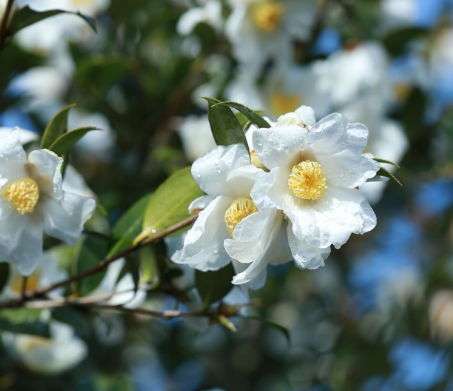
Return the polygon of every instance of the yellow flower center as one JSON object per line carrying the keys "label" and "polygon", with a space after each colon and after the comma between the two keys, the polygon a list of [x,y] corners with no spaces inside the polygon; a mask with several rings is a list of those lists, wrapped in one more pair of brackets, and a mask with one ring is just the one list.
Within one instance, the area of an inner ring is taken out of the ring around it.
{"label": "yellow flower center", "polygon": [[251,199],[241,198],[234,201],[230,206],[225,213],[224,219],[231,238],[233,231],[237,225],[241,221],[246,217],[258,211],[257,207],[255,205]]}
{"label": "yellow flower center", "polygon": [[270,107],[272,114],[277,116],[292,112],[293,112],[303,104],[302,100],[299,95],[293,94],[286,94],[282,92],[275,92],[272,96],[270,103]]}
{"label": "yellow flower center", "polygon": [[23,336],[22,340],[19,343],[19,350],[22,352],[28,352],[32,351],[36,349],[43,348],[47,347],[52,344],[52,339],[47,338],[38,336]]}
{"label": "yellow flower center", "polygon": [[[35,290],[38,288],[40,277],[40,273],[35,271],[34,273],[27,277],[26,286],[26,292],[30,292]],[[10,285],[10,287],[15,293],[20,294],[21,294],[22,290],[23,280],[22,276],[18,276],[13,281]]]}
{"label": "yellow flower center", "polygon": [[10,183],[5,186],[0,193],[0,197],[4,197],[3,202],[6,202],[10,204],[9,210],[15,209],[17,213],[23,215],[26,213],[32,213],[39,199],[39,187],[36,181],[30,178],[21,178]]}
{"label": "yellow flower center", "polygon": [[253,19],[257,27],[267,33],[274,32],[279,22],[284,11],[284,7],[280,4],[271,1],[263,2],[262,3],[254,4],[252,10]]}
{"label": "yellow flower center", "polygon": [[288,180],[288,186],[298,198],[309,200],[316,200],[323,196],[323,195],[327,189],[325,174],[321,169],[321,165],[319,163],[306,160],[294,166]]}
{"label": "yellow flower center", "polygon": [[92,3],[94,1],[92,0],[71,0],[71,3],[75,6],[80,6]]}

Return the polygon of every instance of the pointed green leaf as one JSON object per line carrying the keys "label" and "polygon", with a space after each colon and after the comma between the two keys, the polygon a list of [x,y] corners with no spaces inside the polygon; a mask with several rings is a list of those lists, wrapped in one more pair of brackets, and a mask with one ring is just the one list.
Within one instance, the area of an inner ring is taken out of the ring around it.
{"label": "pointed green leaf", "polygon": [[222,105],[226,105],[237,110],[249,119],[251,123],[255,125],[259,128],[269,128],[270,124],[264,119],[254,111],[247,107],[237,102],[225,101],[226,102],[221,102],[214,105],[213,107],[217,107]]}
{"label": "pointed green leaf", "polygon": [[244,144],[248,151],[248,146],[244,131],[243,130],[237,119],[231,110],[227,105],[218,105],[221,101],[211,98],[203,97],[203,99],[207,100],[209,105],[208,110],[208,117],[212,133],[217,145],[221,145],[228,146],[234,144]]}
{"label": "pointed green leaf", "polygon": [[29,26],[47,18],[57,15],[62,14],[71,14],[77,16],[81,18],[97,33],[96,24],[93,18],[90,17],[79,12],[72,12],[63,10],[53,9],[55,10],[37,11],[32,9],[28,6],[25,6],[17,11],[14,15],[9,28],[10,34],[13,35],[19,31]]}
{"label": "pointed green leaf", "polygon": [[98,128],[87,126],[89,127],[84,127],[72,130],[72,131],[62,134],[56,141],[55,139],[54,143],[48,148],[59,156],[62,156],[69,151],[70,148],[86,134],[91,131],[98,130],[96,131],[103,130]]}
{"label": "pointed green leaf", "polygon": [[374,158],[372,159],[380,163],[384,163],[392,165],[399,169],[402,168],[399,165],[391,161],[383,159],[378,158]]}
{"label": "pointed green leaf", "polygon": [[391,173],[387,170],[385,168],[381,167],[381,169],[377,172],[376,176],[381,176],[386,177],[392,179],[401,186],[403,186],[401,182]]}
{"label": "pointed green leaf", "polygon": [[41,143],[41,149],[48,149],[63,133],[67,131],[68,115],[70,109],[76,106],[76,104],[72,104],[60,110],[51,120],[48,124],[44,132]]}
{"label": "pointed green leaf", "polygon": [[192,201],[204,194],[200,189],[198,185],[192,177],[190,166],[177,172],[167,179],[151,196],[145,215],[142,233],[133,241],[137,243],[144,239],[189,217],[188,207]]}
{"label": "pointed green leaf", "polygon": [[233,277],[235,273],[231,263],[225,267],[216,271],[211,271],[203,272],[196,269],[195,280],[196,286],[202,300],[205,308],[212,303],[220,300],[228,294],[233,287],[232,282]]}

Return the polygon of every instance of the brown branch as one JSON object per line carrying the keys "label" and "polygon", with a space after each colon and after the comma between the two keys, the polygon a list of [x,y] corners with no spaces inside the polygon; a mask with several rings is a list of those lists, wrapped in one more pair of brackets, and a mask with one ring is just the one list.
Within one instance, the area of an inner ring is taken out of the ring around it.
{"label": "brown branch", "polygon": [[23,299],[25,297],[27,288],[28,277],[26,276],[24,276],[22,280],[21,295],[21,299]]}
{"label": "brown branch", "polygon": [[63,281],[41,288],[31,292],[26,292],[22,298],[8,301],[9,302],[0,303],[0,308],[15,307],[20,306],[24,301],[43,296],[47,293],[58,288],[62,287],[81,280],[106,268],[110,264],[115,261],[126,256],[147,245],[163,238],[168,235],[177,231],[193,223],[197,219],[198,215],[194,215],[145,239],[137,244],[130,247],[102,261],[97,265]]}
{"label": "brown branch", "polygon": [[8,0],[8,1],[3,17],[1,21],[0,30],[0,55],[2,51],[3,50],[6,37],[8,21],[12,8],[14,1],[15,0]]}

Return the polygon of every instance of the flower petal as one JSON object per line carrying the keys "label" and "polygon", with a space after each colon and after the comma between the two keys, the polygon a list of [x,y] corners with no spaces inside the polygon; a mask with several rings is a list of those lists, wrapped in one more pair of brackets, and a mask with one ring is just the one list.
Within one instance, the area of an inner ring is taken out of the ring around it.
{"label": "flower petal", "polygon": [[267,274],[267,262],[254,262],[249,265],[239,262],[233,259],[232,261],[236,274],[233,278],[232,283],[238,285],[247,284],[247,287],[253,290],[258,290],[264,286]]}
{"label": "flower petal", "polygon": [[230,172],[227,178],[228,185],[233,193],[235,197],[249,197],[252,189],[259,176],[264,173],[264,171],[252,165],[248,165],[246,166],[240,167]]}
{"label": "flower petal", "polygon": [[51,236],[59,239],[71,246],[75,246],[82,232],[84,224],[92,215],[96,207],[96,201],[91,198],[81,196],[67,192],[63,192],[63,196],[61,200],[56,200],[50,197],[44,197],[42,201],[42,212],[44,223],[44,231]]}
{"label": "flower petal", "polygon": [[38,264],[42,254],[43,248],[43,229],[41,220],[35,215],[21,215],[13,210],[9,210],[6,204],[0,203],[0,261],[14,264],[22,275],[28,276],[33,272]]}
{"label": "flower petal", "polygon": [[250,164],[250,157],[244,145],[240,144],[235,144],[227,147],[223,146],[219,146],[206,153],[196,160],[192,166],[192,174],[195,180],[203,191],[212,197],[216,197],[221,195],[228,196],[234,195],[232,190],[227,182],[228,175],[236,168],[242,167]]}
{"label": "flower petal", "polygon": [[184,241],[184,246],[182,250],[176,252],[172,257],[172,262],[185,264],[202,271],[217,270],[227,265],[231,260],[225,251],[223,243],[228,237],[228,231],[224,219],[225,212],[231,204],[233,200],[228,197],[219,196],[206,207],[199,215],[193,226],[188,232]]}
{"label": "flower petal", "polygon": [[290,225],[288,225],[287,232],[289,244],[295,262],[297,266],[301,268],[312,269],[316,269],[320,267],[324,266],[324,260],[329,256],[330,252],[330,247],[324,248],[319,248],[308,245],[305,241],[298,239],[294,234],[292,229]]}
{"label": "flower petal", "polygon": [[320,120],[309,132],[306,139],[306,148],[312,151],[318,159],[321,155],[332,155],[346,150],[354,154],[358,155],[362,153],[366,146],[368,141],[368,130],[365,125],[358,123],[349,123],[347,119],[342,115],[337,113],[333,113]]}
{"label": "flower petal", "polygon": [[205,195],[207,196],[202,196],[198,198],[191,202],[188,209],[190,214],[192,213],[196,210],[202,210],[206,208],[214,199],[213,197],[209,196]]}
{"label": "flower petal", "polygon": [[4,185],[6,182],[5,178],[20,178],[26,176],[24,166],[27,162],[26,155],[22,145],[19,139],[19,128],[16,127],[5,137],[0,138],[0,186]]}
{"label": "flower petal", "polygon": [[326,176],[328,186],[331,185],[339,186],[349,188],[354,188],[363,184],[369,179],[375,177],[376,174],[380,167],[378,163],[370,158],[362,155],[356,155],[346,151],[344,151],[337,154],[328,156],[324,155],[317,156],[317,160],[320,164]]}
{"label": "flower petal", "polygon": [[264,166],[270,169],[282,166],[288,166],[297,156],[297,154],[305,148],[305,139],[307,135],[307,129],[301,126],[295,125],[257,129],[253,134],[253,145],[257,154]]}
{"label": "flower petal", "polygon": [[269,173],[261,174],[251,192],[251,196],[256,206],[260,209],[265,209],[274,208],[283,209],[284,205],[284,196],[289,190],[288,186],[289,170],[284,167],[273,168]]}
{"label": "flower petal", "polygon": [[33,151],[29,154],[28,161],[34,165],[37,172],[31,172],[30,176],[38,182],[42,193],[44,188],[45,194],[56,199],[61,199],[63,195],[62,184],[61,166],[63,163],[63,159],[59,157],[54,153],[48,150],[42,149],[44,150],[37,150]]}

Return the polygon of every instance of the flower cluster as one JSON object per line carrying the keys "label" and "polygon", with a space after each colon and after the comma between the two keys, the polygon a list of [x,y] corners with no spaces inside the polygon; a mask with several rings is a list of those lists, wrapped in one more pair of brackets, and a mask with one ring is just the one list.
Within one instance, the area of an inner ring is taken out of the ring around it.
{"label": "flower cluster", "polygon": [[310,108],[303,106],[294,112],[283,115],[270,128],[252,129],[248,131],[251,156],[244,145],[217,146],[196,160],[192,167],[192,175],[206,195],[195,200],[189,207],[190,211],[202,210],[196,222],[185,238],[183,248],[172,256],[172,260],[203,271],[220,269],[232,261],[237,273],[233,280],[234,285],[249,283],[252,290],[261,287],[265,280],[267,264],[285,263],[293,259],[298,267],[312,269],[323,266],[333,244],[337,249],[346,242],[352,233],[363,234],[373,229],[376,224],[376,216],[365,198],[357,188],[375,175],[380,167],[372,158],[362,154],[368,142],[368,129],[362,124],[350,122],[340,114],[332,114],[316,123],[313,112]]}

